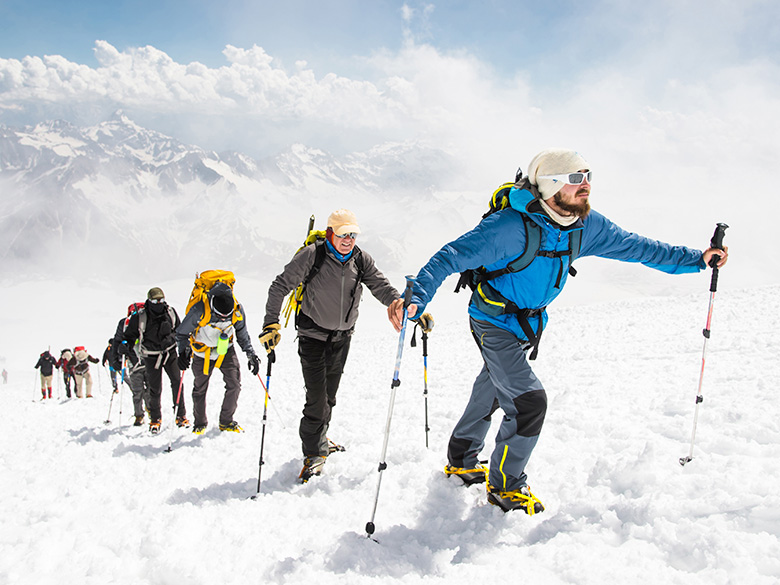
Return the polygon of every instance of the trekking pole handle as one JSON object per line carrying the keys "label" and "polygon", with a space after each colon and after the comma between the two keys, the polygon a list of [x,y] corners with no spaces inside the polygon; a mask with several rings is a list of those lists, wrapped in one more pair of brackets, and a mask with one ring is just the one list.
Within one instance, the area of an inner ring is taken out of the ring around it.
{"label": "trekking pole handle", "polygon": [[272,350],[268,353],[267,360],[267,376],[270,377],[271,375],[272,366],[275,361],[275,352],[276,351]]}
{"label": "trekking pole handle", "polygon": [[715,231],[710,243],[712,247],[717,248],[723,250],[723,239],[725,235],[725,230],[730,227],[724,223],[717,223]]}
{"label": "trekking pole handle", "polygon": [[[718,223],[710,243],[711,247],[723,250],[723,239],[725,235],[725,231],[729,226],[724,223]],[[719,272],[717,264],[721,257],[717,255],[713,255],[710,261],[709,266],[713,269],[710,286],[710,292],[716,292]]]}
{"label": "trekking pole handle", "polygon": [[415,282],[415,278],[410,275],[406,275],[406,287],[404,293],[404,310],[408,307],[411,302],[413,291],[413,287]]}

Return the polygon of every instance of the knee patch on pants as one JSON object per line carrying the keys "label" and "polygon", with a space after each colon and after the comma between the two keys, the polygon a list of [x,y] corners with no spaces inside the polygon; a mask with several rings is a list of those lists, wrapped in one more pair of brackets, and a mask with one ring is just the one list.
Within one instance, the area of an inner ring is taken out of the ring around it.
{"label": "knee patch on pants", "polygon": [[537,390],[524,393],[520,396],[512,399],[518,413],[516,416],[517,426],[516,434],[521,436],[528,437],[538,436],[540,434],[546,414],[547,404],[546,392],[543,390]]}
{"label": "knee patch on pants", "polygon": [[451,437],[448,446],[448,461],[453,465],[457,467],[464,467],[464,462],[466,455],[472,446],[472,440],[466,439]]}

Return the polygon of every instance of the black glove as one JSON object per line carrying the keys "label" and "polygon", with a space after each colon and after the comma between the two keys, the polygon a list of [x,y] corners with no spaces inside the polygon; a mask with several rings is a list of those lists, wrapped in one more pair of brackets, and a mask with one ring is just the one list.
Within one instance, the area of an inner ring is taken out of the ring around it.
{"label": "black glove", "polygon": [[256,376],[259,372],[260,364],[260,360],[258,356],[254,353],[247,354],[248,360],[248,367],[252,374]]}
{"label": "black glove", "polygon": [[177,362],[178,367],[180,371],[184,371],[188,369],[190,365],[190,352],[184,351],[178,355]]}

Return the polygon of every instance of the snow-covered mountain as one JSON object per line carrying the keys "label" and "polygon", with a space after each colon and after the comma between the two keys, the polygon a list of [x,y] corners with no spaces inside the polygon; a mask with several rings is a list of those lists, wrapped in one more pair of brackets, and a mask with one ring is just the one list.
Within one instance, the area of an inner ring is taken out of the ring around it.
{"label": "snow-covered mountain", "polygon": [[[421,228],[417,221],[402,219],[434,204],[454,180],[453,159],[443,151],[417,143],[389,144],[339,158],[303,145],[294,145],[271,159],[256,160],[237,151],[217,154],[141,127],[118,111],[111,120],[83,129],[60,120],[23,128],[0,127],[0,242],[4,264],[26,274],[103,276],[109,268],[118,276],[129,271],[157,278],[186,274],[214,265],[259,275],[278,269],[304,235],[306,222],[313,213],[319,218],[318,228],[332,209],[344,206],[354,209],[365,226],[372,253],[391,265],[402,256],[401,243],[405,235]],[[441,218],[462,227],[464,221],[457,205],[448,205]]]}

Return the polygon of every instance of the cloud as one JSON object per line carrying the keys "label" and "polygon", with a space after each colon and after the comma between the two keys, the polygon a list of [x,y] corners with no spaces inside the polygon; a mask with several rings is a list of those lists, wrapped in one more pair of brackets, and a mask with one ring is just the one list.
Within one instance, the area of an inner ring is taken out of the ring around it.
{"label": "cloud", "polygon": [[[657,15],[648,9],[636,42],[623,32],[612,39],[620,49],[595,60],[593,43],[584,43],[577,67],[539,67],[530,62],[528,44],[509,37],[505,48],[519,65],[511,76],[463,49],[446,51],[421,41],[437,13],[432,4],[405,4],[400,8],[406,42],[396,51],[382,50],[355,58],[365,76],[360,79],[331,72],[316,73],[301,59],[288,71],[260,46],[245,48],[228,45],[223,51],[225,66],[211,67],[198,62],[180,63],[153,46],[119,50],[104,40],[95,42],[96,67],[78,64],[57,55],[0,60],[0,120],[37,120],[43,116],[88,119],[121,108],[142,124],[207,148],[241,150],[254,155],[271,154],[294,141],[338,152],[362,150],[389,140],[422,140],[439,145],[463,159],[464,175],[475,185],[526,164],[539,149],[552,145],[570,145],[617,168],[669,168],[676,184],[692,190],[697,185],[684,170],[694,168],[714,173],[730,168],[758,170],[768,164],[780,123],[778,112],[778,64],[755,49],[742,61],[722,57],[745,51],[746,39],[708,12],[705,31],[689,27],[691,6],[668,6]],[[717,14],[734,18],[735,28],[745,32],[750,22],[722,5]],[[629,18],[628,4],[613,0],[618,18]],[[557,44],[559,51],[578,56],[576,44]],[[599,25],[614,30],[621,31],[620,23],[606,19]],[[683,50],[702,42],[692,62]],[[752,189],[756,172],[741,174]],[[593,28],[588,20],[581,22],[583,33]],[[756,1],[748,7],[753,14],[762,4]],[[703,58],[707,49],[715,51],[710,59]],[[570,25],[561,21],[562,32]]]}

